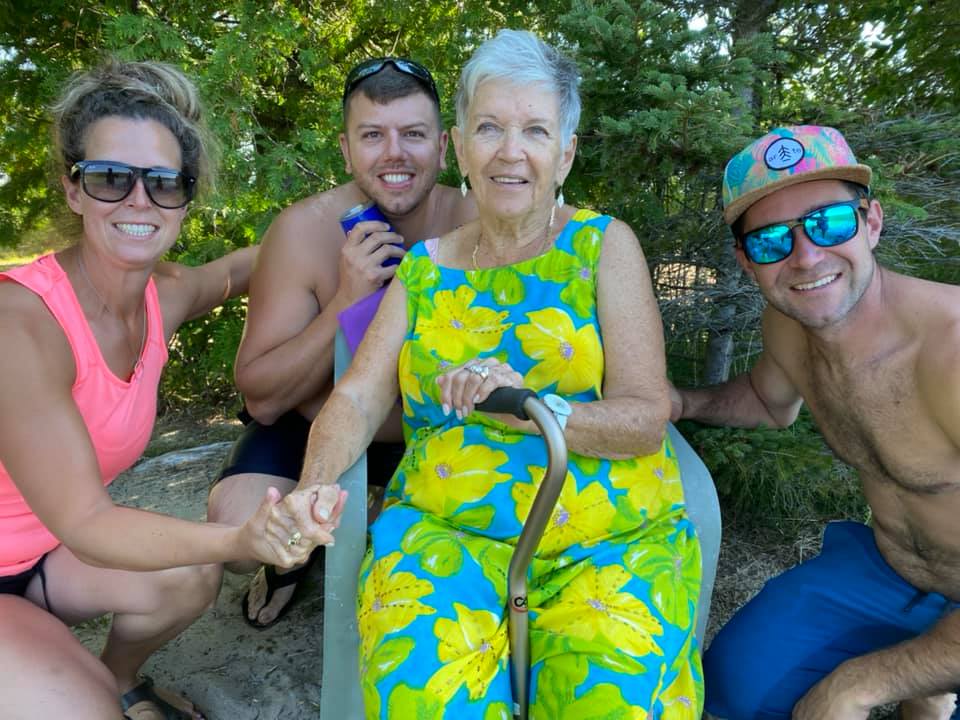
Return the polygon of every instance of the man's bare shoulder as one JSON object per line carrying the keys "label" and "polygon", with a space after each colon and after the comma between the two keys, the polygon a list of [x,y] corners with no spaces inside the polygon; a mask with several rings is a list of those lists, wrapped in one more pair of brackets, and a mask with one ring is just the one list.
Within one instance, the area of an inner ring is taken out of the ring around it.
{"label": "man's bare shoulder", "polygon": [[940,320],[960,319],[960,286],[911,277],[883,269],[884,286],[885,292],[895,304],[897,311],[913,316],[919,313],[922,318],[928,318],[936,322]]}
{"label": "man's bare shoulder", "polygon": [[960,444],[960,286],[935,282],[907,276],[884,269],[882,273],[884,301],[888,314],[896,319],[912,350],[907,360],[916,374],[918,388],[942,426],[950,428],[949,434]]}
{"label": "man's bare shoulder", "polygon": [[[912,278],[903,278],[898,284],[896,297],[898,312],[904,324],[920,334],[920,342],[917,357],[917,367],[923,382],[934,395],[953,394],[953,400],[960,400],[960,286],[949,285]],[[960,404],[956,418],[960,419]]]}
{"label": "man's bare shoulder", "polygon": [[[960,391],[960,317],[952,312],[939,317],[935,323],[928,327],[924,337],[919,357],[921,366],[929,366],[936,369],[939,374],[951,376],[951,381]],[[960,298],[956,298],[953,302],[960,302]]]}
{"label": "man's bare shoulder", "polygon": [[942,283],[907,276],[883,269],[883,285],[884,303],[890,314],[898,319],[900,324],[919,337],[922,352],[945,352],[951,340],[956,338],[957,329],[960,325],[960,286]]}
{"label": "man's bare shoulder", "polygon": [[299,249],[305,246],[330,246],[338,252],[343,240],[343,233],[339,223],[339,217],[349,208],[364,200],[364,196],[352,181],[322,192],[316,193],[294,203],[282,210],[272,222],[264,237],[264,245],[273,245],[294,246]]}

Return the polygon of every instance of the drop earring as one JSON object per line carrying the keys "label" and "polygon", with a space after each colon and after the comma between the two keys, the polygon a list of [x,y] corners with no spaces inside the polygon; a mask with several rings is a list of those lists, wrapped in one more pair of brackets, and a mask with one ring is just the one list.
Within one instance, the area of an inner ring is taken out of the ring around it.
{"label": "drop earring", "polygon": [[461,181],[460,188],[461,195],[464,197],[467,195],[468,189],[467,181],[467,177],[468,176],[464,175]]}
{"label": "drop earring", "polygon": [[559,191],[556,198],[556,208],[562,208],[565,203],[562,185],[559,187]]}

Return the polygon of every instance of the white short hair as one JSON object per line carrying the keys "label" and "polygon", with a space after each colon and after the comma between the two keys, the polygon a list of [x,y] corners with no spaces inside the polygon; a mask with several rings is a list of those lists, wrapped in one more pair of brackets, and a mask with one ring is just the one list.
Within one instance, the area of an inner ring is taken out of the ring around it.
{"label": "white short hair", "polygon": [[457,124],[463,129],[471,100],[482,83],[491,79],[502,79],[519,86],[541,83],[546,85],[554,92],[558,99],[561,140],[564,150],[568,147],[579,123],[581,104],[578,89],[580,79],[576,64],[532,32],[504,29],[478,47],[462,70],[456,95]]}

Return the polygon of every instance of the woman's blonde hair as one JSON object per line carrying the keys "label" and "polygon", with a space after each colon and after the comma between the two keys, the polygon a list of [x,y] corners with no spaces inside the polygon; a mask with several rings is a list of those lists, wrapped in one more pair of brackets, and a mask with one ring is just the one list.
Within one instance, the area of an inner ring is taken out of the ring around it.
{"label": "woman's blonde hair", "polygon": [[60,97],[53,106],[53,149],[55,166],[69,174],[73,164],[85,158],[85,143],[88,128],[100,119],[111,116],[142,120],[154,120],[166,127],[178,141],[181,151],[183,172],[197,179],[198,190],[209,189],[214,185],[216,158],[216,145],[202,118],[202,107],[196,87],[182,72],[173,66],[157,62],[125,62],[109,58],[95,68],[74,74],[68,81]]}

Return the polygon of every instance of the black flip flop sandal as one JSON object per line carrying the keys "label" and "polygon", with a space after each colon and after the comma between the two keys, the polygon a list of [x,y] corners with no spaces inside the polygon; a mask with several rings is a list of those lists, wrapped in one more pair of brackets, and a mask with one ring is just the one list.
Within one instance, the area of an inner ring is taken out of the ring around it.
{"label": "black flip flop sandal", "polygon": [[184,713],[155,693],[153,680],[147,676],[142,676],[142,681],[120,697],[121,708],[124,712],[123,718],[131,720],[125,712],[135,705],[142,702],[151,702],[163,712],[165,720],[193,720],[193,716],[188,713]]}
{"label": "black flip flop sandal", "polygon": [[[264,566],[264,574],[267,585],[267,590],[263,606],[268,605],[277,589],[300,583],[310,570],[318,557],[322,558],[323,547],[318,547],[313,551],[304,565],[299,568],[283,574],[278,574],[274,566]],[[241,604],[243,620],[250,626],[259,630],[267,629],[281,620],[288,611],[298,597],[300,590],[299,584],[288,601],[281,609],[275,618],[268,623],[260,623],[255,620],[250,619],[248,612],[249,604],[249,588],[244,595]]]}

